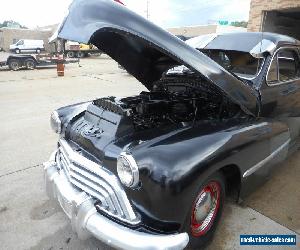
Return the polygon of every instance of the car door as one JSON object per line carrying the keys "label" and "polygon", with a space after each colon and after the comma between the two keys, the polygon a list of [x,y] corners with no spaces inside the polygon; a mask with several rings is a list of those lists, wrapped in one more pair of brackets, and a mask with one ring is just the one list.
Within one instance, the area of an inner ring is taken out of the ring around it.
{"label": "car door", "polygon": [[23,50],[24,48],[24,40],[20,40],[19,42],[18,40],[17,47],[18,49]]}
{"label": "car door", "polygon": [[291,140],[291,144],[296,143],[296,139],[298,138],[300,129],[300,64],[299,49],[295,47],[282,47],[274,55],[270,64],[266,79],[266,84],[263,85],[261,89],[261,99],[262,101],[261,116],[277,118],[286,122],[290,128]]}

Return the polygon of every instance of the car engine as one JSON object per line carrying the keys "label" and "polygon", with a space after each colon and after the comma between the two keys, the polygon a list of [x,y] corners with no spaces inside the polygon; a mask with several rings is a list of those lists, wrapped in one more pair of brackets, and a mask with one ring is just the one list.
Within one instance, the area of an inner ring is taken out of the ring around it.
{"label": "car engine", "polygon": [[180,77],[167,77],[157,82],[153,86],[153,90],[149,92],[143,92],[136,96],[121,98],[110,97],[97,99],[92,103],[96,106],[115,113],[125,116],[131,120],[136,130],[148,129],[173,124],[194,122],[200,120],[222,119],[226,118],[233,117],[239,113],[240,108],[225,97],[214,87],[200,78],[190,77]]}

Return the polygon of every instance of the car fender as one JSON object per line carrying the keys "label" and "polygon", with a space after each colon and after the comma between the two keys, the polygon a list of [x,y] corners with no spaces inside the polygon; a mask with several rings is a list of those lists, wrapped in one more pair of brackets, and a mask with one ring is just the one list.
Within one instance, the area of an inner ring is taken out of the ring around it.
{"label": "car fender", "polygon": [[[286,124],[280,122],[264,121],[262,120],[242,125],[238,125],[211,133],[205,134],[199,132],[197,137],[190,137],[201,130],[200,127],[177,131],[141,145],[132,150],[132,154],[136,160],[140,170],[141,186],[140,190],[128,190],[130,196],[143,212],[154,218],[159,218],[170,221],[176,221],[181,224],[185,219],[193,200],[197,193],[200,186],[207,177],[227,166],[238,166],[241,177],[249,169],[265,159],[269,156],[274,148],[278,148],[289,139],[289,131]],[[248,189],[251,187],[251,182],[246,182],[241,178],[241,190]],[[266,168],[262,168],[268,176],[273,161],[267,163]],[[275,160],[279,162],[285,159],[286,155],[285,153]],[[254,184],[251,188],[255,188]]]}

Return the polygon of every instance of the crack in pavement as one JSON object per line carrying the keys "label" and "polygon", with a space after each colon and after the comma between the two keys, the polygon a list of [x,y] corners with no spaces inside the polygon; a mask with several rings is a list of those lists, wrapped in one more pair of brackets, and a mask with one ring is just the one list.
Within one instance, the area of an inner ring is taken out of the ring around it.
{"label": "crack in pavement", "polygon": [[41,163],[33,166],[32,166],[21,169],[14,171],[1,175],[0,174],[0,178],[10,175],[21,172],[25,171],[29,169],[35,168],[43,165]]}

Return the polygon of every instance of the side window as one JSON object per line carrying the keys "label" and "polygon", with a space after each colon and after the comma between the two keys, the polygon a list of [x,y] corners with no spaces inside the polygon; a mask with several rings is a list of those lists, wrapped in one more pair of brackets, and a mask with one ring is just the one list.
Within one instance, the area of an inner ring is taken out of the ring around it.
{"label": "side window", "polygon": [[278,54],[278,60],[279,76],[279,80],[281,81],[285,81],[293,79],[299,77],[299,59],[297,51],[295,50],[289,49],[291,50],[281,50]]}
{"label": "side window", "polygon": [[18,45],[24,45],[24,40],[20,40],[17,44]]}
{"label": "side window", "polygon": [[281,49],[274,57],[272,62],[268,73],[267,80],[270,85],[291,80],[298,78],[300,78],[300,65],[299,52],[295,49]]}
{"label": "side window", "polygon": [[278,82],[278,65],[277,54],[273,59],[273,60],[270,67],[267,78],[267,80],[269,83],[270,84]]}

